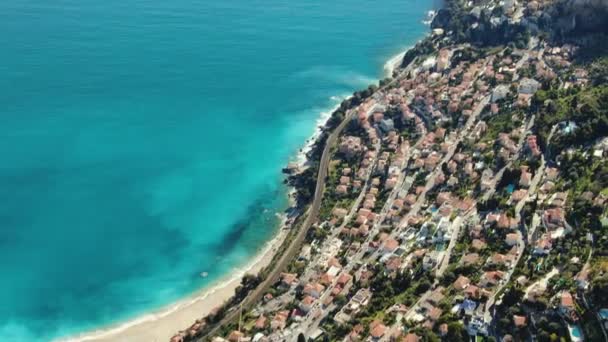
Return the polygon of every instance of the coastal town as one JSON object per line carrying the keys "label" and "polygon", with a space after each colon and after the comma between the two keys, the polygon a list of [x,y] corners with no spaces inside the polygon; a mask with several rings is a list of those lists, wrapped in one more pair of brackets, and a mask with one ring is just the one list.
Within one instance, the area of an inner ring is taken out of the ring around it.
{"label": "coastal town", "polygon": [[[606,76],[596,64],[577,62],[583,48],[574,41],[549,40],[542,27],[553,5],[552,1],[490,0],[452,3],[452,19],[440,11],[433,22],[429,36],[408,53],[393,75],[345,110],[334,114],[341,123],[319,149],[325,151],[316,165],[290,168],[291,177],[301,177],[314,170],[323,184],[316,207],[299,211],[311,221],[300,225],[302,239],[295,238],[293,257],[255,284],[260,297],[227,309],[230,319],[220,317],[197,321],[192,327],[176,334],[171,342],[196,341],[437,341],[608,341],[608,300],[603,292],[608,285],[608,243],[605,233],[608,226],[608,149]],[[483,26],[509,31],[509,39],[492,34],[491,39],[508,39],[479,47],[476,29]],[[474,39],[458,37],[456,17],[463,13]]]}

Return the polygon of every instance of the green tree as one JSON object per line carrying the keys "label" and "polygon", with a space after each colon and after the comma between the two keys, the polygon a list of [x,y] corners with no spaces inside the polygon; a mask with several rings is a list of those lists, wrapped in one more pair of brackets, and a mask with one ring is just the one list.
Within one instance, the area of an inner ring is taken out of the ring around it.
{"label": "green tree", "polygon": [[449,341],[460,342],[460,341],[464,342],[470,340],[469,336],[464,326],[459,322],[453,322],[448,324],[448,332],[446,336],[446,340]]}

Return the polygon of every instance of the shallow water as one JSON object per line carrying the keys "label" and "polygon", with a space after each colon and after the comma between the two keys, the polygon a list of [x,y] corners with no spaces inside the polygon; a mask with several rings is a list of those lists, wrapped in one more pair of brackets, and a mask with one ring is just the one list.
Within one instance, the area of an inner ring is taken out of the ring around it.
{"label": "shallow water", "polygon": [[[170,303],[215,280],[247,261],[276,231],[278,213],[287,206],[280,170],[312,134],[320,113],[336,105],[342,97],[380,77],[384,61],[422,37],[427,28],[421,23],[433,3],[427,0],[314,0],[298,2],[279,0],[168,1],[6,0],[0,2],[0,152],[3,158],[0,170],[0,267],[0,340],[42,341],[121,321]],[[210,274],[204,280],[198,275],[204,271]]]}

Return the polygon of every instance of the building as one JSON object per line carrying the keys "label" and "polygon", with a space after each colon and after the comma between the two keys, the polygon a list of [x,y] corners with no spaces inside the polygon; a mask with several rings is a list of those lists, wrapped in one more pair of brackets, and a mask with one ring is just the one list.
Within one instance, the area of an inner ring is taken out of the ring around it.
{"label": "building", "polygon": [[521,94],[532,95],[537,92],[541,85],[539,82],[533,79],[527,78],[525,78],[520,81],[518,88],[518,93]]}

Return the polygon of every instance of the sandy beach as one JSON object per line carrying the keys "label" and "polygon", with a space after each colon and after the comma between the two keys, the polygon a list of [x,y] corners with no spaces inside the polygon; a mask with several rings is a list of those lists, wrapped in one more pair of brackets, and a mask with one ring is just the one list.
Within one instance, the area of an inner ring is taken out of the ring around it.
{"label": "sandy beach", "polygon": [[409,48],[408,48],[390,58],[383,66],[384,72],[385,77],[389,77],[393,75],[394,70],[398,68],[400,65],[406,53]]}
{"label": "sandy beach", "polygon": [[[278,232],[274,238],[266,244],[251,263],[218,281],[213,285],[208,287],[181,301],[172,304],[154,313],[146,314],[129,321],[105,328],[89,332],[76,336],[72,336],[58,340],[58,342],[132,342],[169,341],[171,337],[180,331],[188,328],[198,319],[204,318],[214,309],[220,306],[234,295],[235,288],[240,285],[242,277],[246,274],[257,274],[272,261],[278,248],[284,241],[289,231],[285,226],[284,218]],[[307,157],[306,155],[318,138],[331,115],[340,106],[338,104],[330,110],[321,112],[313,133],[296,156],[295,161],[301,168],[306,167]],[[294,193],[295,189],[290,189],[289,195]],[[338,98],[342,100],[350,96],[343,96]]]}
{"label": "sandy beach", "polygon": [[269,241],[252,262],[236,273],[216,282],[214,286],[204,289],[190,297],[158,311],[115,326],[87,333],[80,336],[74,336],[58,341],[67,342],[138,342],[167,341],[178,332],[187,328],[193,324],[195,320],[202,318],[233,296],[236,288],[245,274],[257,274],[272,261],[275,254],[290,230],[281,228],[273,240]]}
{"label": "sandy beach", "polygon": [[[272,261],[278,248],[284,241],[289,231],[284,228],[284,221],[276,236],[270,241],[265,246],[251,263],[234,274],[219,280],[212,286],[208,287],[189,297],[177,303],[172,304],[154,313],[147,314],[117,325],[76,336],[60,339],[59,342],[132,342],[169,341],[171,337],[180,331],[188,328],[198,319],[204,318],[214,309],[220,306],[233,296],[236,288],[245,274],[257,274]],[[306,155],[320,135],[331,114],[339,107],[339,103],[331,110],[322,112],[313,133],[296,156],[295,161],[299,167],[306,167],[307,160]],[[384,71],[386,76],[392,75],[393,71],[398,68],[408,48],[390,58],[384,65]],[[340,100],[350,97],[341,95]],[[290,195],[295,190],[291,188]]]}

